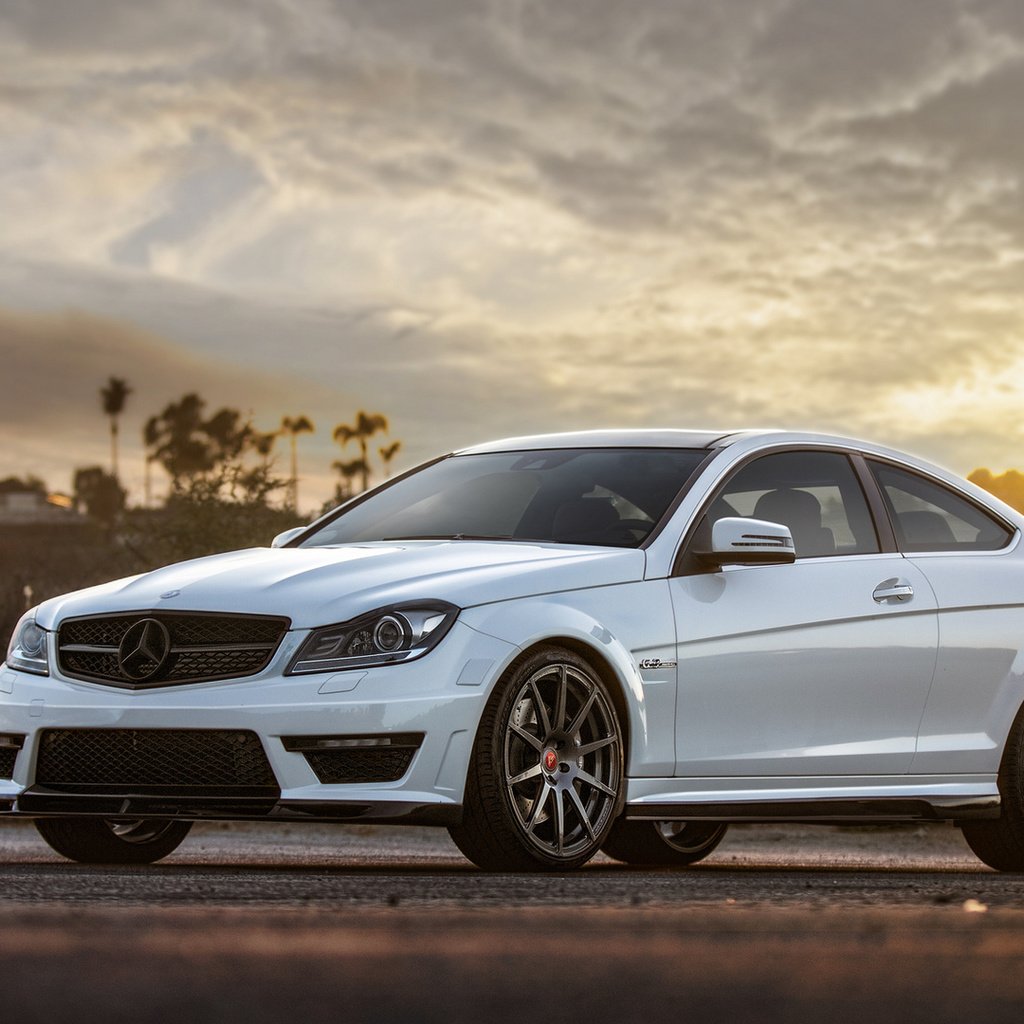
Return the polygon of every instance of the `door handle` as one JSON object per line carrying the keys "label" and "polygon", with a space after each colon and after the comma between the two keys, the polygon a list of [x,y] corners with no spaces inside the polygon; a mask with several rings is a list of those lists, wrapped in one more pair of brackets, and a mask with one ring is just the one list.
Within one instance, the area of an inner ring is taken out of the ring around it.
{"label": "door handle", "polygon": [[874,600],[878,603],[893,601],[901,602],[911,599],[914,595],[914,588],[907,583],[896,578],[892,578],[884,581],[875,588],[872,595]]}

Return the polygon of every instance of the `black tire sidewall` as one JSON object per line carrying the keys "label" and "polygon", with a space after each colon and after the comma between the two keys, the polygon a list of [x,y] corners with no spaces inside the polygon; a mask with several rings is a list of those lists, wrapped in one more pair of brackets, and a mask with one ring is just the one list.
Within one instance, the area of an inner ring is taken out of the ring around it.
{"label": "black tire sidewall", "polygon": [[682,851],[670,845],[660,833],[656,821],[626,820],[620,818],[615,822],[602,847],[603,852],[614,859],[633,865],[685,867],[697,863],[711,854],[721,842],[727,830],[727,823],[700,823],[716,830],[703,845],[692,851]]}
{"label": "black tire sidewall", "polygon": [[171,820],[155,823],[161,827],[159,833],[147,841],[133,842],[117,836],[106,819],[86,817],[36,818],[34,824],[40,835],[54,851],[73,861],[92,864],[143,864],[152,863],[172,853],[188,835],[192,825],[190,821]]}

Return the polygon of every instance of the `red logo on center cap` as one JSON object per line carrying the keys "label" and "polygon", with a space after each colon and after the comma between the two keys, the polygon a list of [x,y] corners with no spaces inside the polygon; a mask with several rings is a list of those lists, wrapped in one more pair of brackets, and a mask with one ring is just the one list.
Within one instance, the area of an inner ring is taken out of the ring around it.
{"label": "red logo on center cap", "polygon": [[556,769],[558,762],[558,758],[556,752],[550,749],[545,752],[543,761],[545,769],[550,772]]}

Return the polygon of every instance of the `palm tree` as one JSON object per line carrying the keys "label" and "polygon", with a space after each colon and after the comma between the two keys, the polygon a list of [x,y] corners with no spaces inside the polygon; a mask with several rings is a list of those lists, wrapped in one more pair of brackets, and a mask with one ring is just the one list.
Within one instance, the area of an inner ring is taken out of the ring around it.
{"label": "palm tree", "polygon": [[149,450],[159,444],[161,435],[160,422],[157,416],[150,416],[144,425],[143,436],[145,453],[144,498],[146,508],[150,508],[152,504],[152,464],[158,457]]}
{"label": "palm tree", "polygon": [[357,414],[355,425],[341,424],[335,427],[333,437],[344,447],[352,440],[356,440],[360,447],[362,467],[361,473],[363,492],[369,488],[369,478],[368,439],[378,432],[388,432],[388,420],[383,414],[370,414],[360,410]]}
{"label": "palm tree", "polygon": [[280,431],[264,432],[254,430],[250,442],[252,447],[263,463],[264,467],[269,467],[270,458],[277,440],[280,435]]}
{"label": "palm tree", "polygon": [[111,455],[112,476],[118,479],[118,449],[119,417],[123,411],[128,396],[132,391],[124,379],[110,376],[106,386],[100,389],[103,413],[110,418]]}
{"label": "palm tree", "polygon": [[397,440],[388,445],[379,447],[378,452],[384,465],[385,474],[385,478],[388,478],[390,474],[390,463],[401,447],[401,441]]}
{"label": "palm tree", "polygon": [[281,432],[287,434],[289,438],[291,459],[291,474],[289,483],[290,493],[290,504],[293,510],[298,511],[298,476],[297,437],[300,433],[313,432],[315,428],[311,420],[303,414],[294,418],[286,416],[281,420]]}
{"label": "palm tree", "polygon": [[337,471],[342,478],[336,489],[336,499],[340,502],[353,496],[352,480],[357,476],[362,476],[365,480],[367,472],[366,463],[361,458],[346,462],[335,460],[331,466]]}

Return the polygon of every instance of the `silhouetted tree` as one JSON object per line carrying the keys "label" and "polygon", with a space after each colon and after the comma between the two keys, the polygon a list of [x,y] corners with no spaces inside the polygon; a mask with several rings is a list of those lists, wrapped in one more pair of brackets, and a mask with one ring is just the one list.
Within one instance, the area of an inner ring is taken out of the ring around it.
{"label": "silhouetted tree", "polygon": [[292,510],[273,507],[268,498],[285,483],[273,478],[265,465],[247,466],[237,459],[222,464],[212,471],[184,478],[180,487],[171,494],[162,509],[129,511],[119,534],[120,542],[137,560],[140,567],[150,567],[222,551],[268,545],[275,534],[301,523]]}
{"label": "silhouetted tree", "polygon": [[335,501],[339,502],[347,500],[353,496],[354,492],[353,482],[356,477],[362,477],[365,481],[367,470],[366,463],[362,458],[346,462],[335,460],[331,466],[340,474],[341,480],[336,488]]}
{"label": "silhouetted tree", "polygon": [[378,451],[384,466],[385,479],[390,476],[390,464],[392,460],[401,448],[401,442],[397,440],[386,446],[381,446]]}
{"label": "silhouetted tree", "polygon": [[48,492],[47,484],[41,479],[33,475],[28,475],[23,478],[11,476],[0,481],[0,494],[33,492],[45,497]]}
{"label": "silhouetted tree", "polygon": [[118,466],[118,445],[119,419],[131,390],[124,379],[110,376],[106,386],[100,389],[100,393],[103,412],[110,418],[111,452],[111,473],[117,479],[119,475]]}
{"label": "silhouetted tree", "polygon": [[1024,511],[1024,474],[1017,470],[1012,469],[998,475],[985,468],[980,468],[973,471],[968,475],[967,479],[986,490],[1019,511]]}
{"label": "silhouetted tree", "polygon": [[315,428],[311,420],[303,414],[296,417],[284,417],[281,422],[281,432],[287,434],[289,439],[291,460],[290,465],[291,474],[289,483],[290,495],[290,505],[293,510],[298,510],[298,473],[297,438],[300,433],[313,432]]}
{"label": "silhouetted tree", "polygon": [[73,480],[75,505],[77,510],[84,510],[89,517],[106,526],[112,526],[125,507],[126,492],[120,485],[116,476],[107,473],[99,466],[76,469]]}
{"label": "silhouetted tree", "polygon": [[213,473],[219,467],[237,460],[252,443],[256,433],[238,410],[223,408],[207,419],[203,416],[205,401],[196,394],[190,393],[171,403],[157,416],[151,417],[145,424],[143,437],[152,459],[159,462],[171,477],[173,491],[181,491],[184,481]]}
{"label": "silhouetted tree", "polygon": [[160,440],[159,421],[158,417],[152,415],[143,426],[143,438],[145,450],[144,481],[144,504],[148,509],[152,504],[152,465],[157,459],[157,455],[150,449],[155,449]]}
{"label": "silhouetted tree", "polygon": [[355,425],[340,424],[335,428],[333,436],[343,447],[355,439],[360,448],[362,468],[361,473],[362,491],[368,490],[370,470],[368,454],[368,442],[370,437],[379,432],[388,432],[388,419],[380,413],[371,414],[361,410],[357,413]]}
{"label": "silhouetted tree", "polygon": [[269,465],[270,459],[275,445],[280,432],[276,431],[268,432],[264,432],[254,431],[252,436],[251,445],[254,451],[259,455],[262,460],[264,465]]}

